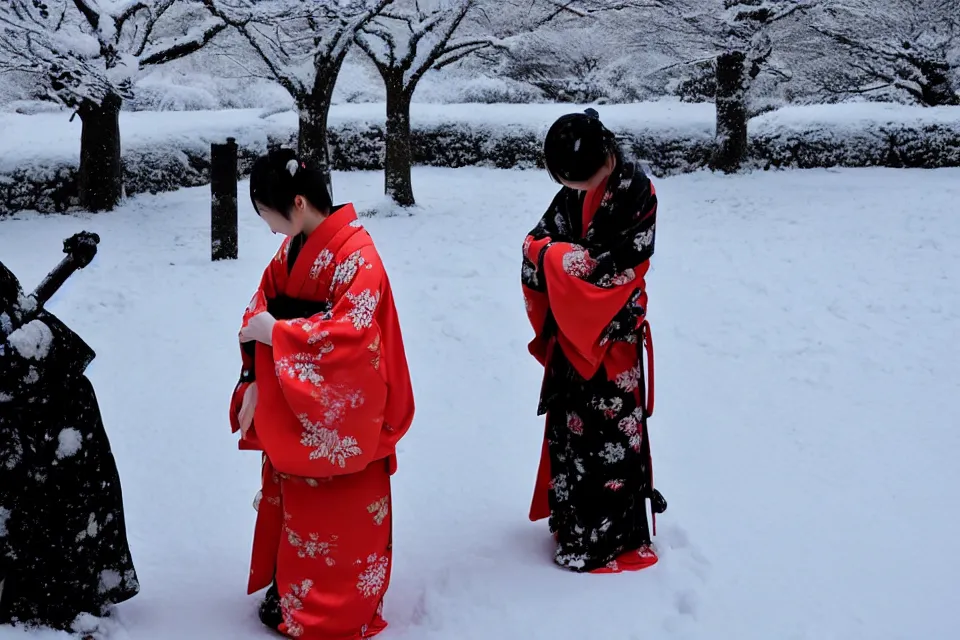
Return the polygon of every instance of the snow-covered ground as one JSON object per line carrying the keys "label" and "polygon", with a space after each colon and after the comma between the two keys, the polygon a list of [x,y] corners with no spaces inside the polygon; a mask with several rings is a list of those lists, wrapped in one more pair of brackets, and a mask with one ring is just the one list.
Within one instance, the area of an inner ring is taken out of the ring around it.
{"label": "snow-covered ground", "polygon": [[[394,283],[417,395],[418,417],[402,445],[395,485],[396,562],[386,613],[391,625],[383,640],[645,640],[653,638],[765,640],[951,640],[960,631],[960,558],[955,550],[960,534],[960,423],[957,337],[960,333],[960,171],[855,170],[763,173],[727,178],[701,173],[661,180],[657,252],[649,284],[657,369],[657,408],[651,424],[657,480],[671,505],[660,521],[661,564],[639,574],[573,576],[553,566],[546,526],[525,520],[543,431],[535,412],[540,370],[524,349],[530,335],[519,290],[519,247],[548,202],[554,188],[542,172],[417,169],[413,177],[422,208],[415,216],[367,220]],[[256,598],[244,596],[258,475],[258,456],[236,451],[225,413],[240,361],[235,338],[241,312],[278,243],[252,211],[241,186],[241,260],[210,263],[208,189],[138,197],[117,212],[89,217],[36,217],[0,221],[0,257],[31,289],[60,258],[60,240],[82,228],[102,235],[100,253],[91,267],[75,276],[50,306],[99,352],[91,372],[120,467],[132,546],[144,592],[118,609],[111,640],[246,639],[274,637],[255,620]],[[336,174],[336,192],[364,206],[380,200],[379,173]],[[3,629],[0,638],[43,638]]]}

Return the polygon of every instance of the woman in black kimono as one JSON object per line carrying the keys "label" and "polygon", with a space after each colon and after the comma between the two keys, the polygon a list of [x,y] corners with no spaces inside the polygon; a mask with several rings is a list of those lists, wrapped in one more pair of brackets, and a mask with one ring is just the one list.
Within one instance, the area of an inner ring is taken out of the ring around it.
{"label": "woman in black kimono", "polygon": [[552,178],[562,186],[546,213],[524,242],[521,279],[528,316],[537,335],[528,347],[545,369],[538,414],[546,416],[546,431],[530,518],[535,521],[546,517],[557,540],[556,563],[577,572],[609,573],[646,568],[657,561],[647,516],[647,500],[654,515],[667,509],[663,498],[654,488],[647,423],[653,405],[651,372],[645,370],[643,356],[653,356],[646,314],[647,294],[645,276],[653,253],[657,200],[653,185],[638,165],[627,160],[594,110],[562,117],[549,130],[544,146],[545,163]]}
{"label": "woman in black kimono", "polygon": [[127,542],[120,481],[91,382],[82,374],[95,356],[91,348],[54,316],[42,311],[21,327],[19,321],[29,305],[15,276],[0,262],[0,581],[0,624],[16,623],[70,630],[78,614],[107,615],[111,605],[130,599],[140,591]]}

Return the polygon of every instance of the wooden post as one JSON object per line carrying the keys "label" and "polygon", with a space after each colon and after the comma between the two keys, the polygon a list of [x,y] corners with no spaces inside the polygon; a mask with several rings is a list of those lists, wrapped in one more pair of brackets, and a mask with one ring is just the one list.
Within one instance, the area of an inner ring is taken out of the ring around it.
{"label": "wooden post", "polygon": [[237,259],[238,255],[237,175],[238,174],[237,159],[238,149],[235,138],[227,138],[226,144],[211,144],[211,228],[212,260]]}

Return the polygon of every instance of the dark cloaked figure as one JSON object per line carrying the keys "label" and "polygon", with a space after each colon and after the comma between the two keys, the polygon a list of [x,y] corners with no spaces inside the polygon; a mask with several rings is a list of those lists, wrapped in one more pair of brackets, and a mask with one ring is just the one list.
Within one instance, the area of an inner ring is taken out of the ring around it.
{"label": "dark cloaked figure", "polygon": [[600,121],[597,112],[590,110],[561,117],[549,130],[544,146],[545,164],[552,178],[563,186],[536,227],[525,237],[521,279],[528,316],[536,334],[528,349],[545,368],[538,413],[546,416],[545,436],[530,519],[547,518],[558,543],[554,561],[571,571],[604,573],[641,569],[657,562],[647,512],[663,512],[667,504],[654,488],[647,420],[653,409],[652,348],[646,315],[647,295],[645,277],[654,248],[657,199],[652,183],[637,164],[626,160],[613,135]]}
{"label": "dark cloaked figure", "polygon": [[94,351],[56,317],[38,307],[35,298],[25,297],[15,276],[0,262],[0,581],[0,624],[20,624],[70,630],[78,615],[106,616],[111,605],[128,600],[139,592],[139,584],[127,542],[120,480],[92,385],[83,373],[95,356]]}

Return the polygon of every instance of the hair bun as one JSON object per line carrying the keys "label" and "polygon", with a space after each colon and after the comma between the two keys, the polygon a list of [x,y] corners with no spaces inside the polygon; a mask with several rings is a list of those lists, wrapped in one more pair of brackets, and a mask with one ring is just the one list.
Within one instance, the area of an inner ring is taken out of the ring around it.
{"label": "hair bun", "polygon": [[587,115],[588,117],[599,120],[600,114],[596,109],[590,108],[586,108],[583,113]]}

